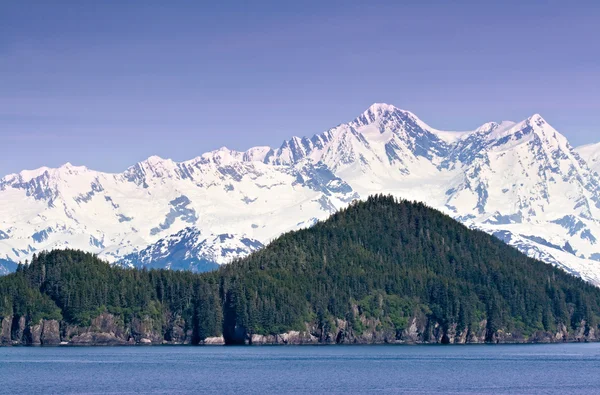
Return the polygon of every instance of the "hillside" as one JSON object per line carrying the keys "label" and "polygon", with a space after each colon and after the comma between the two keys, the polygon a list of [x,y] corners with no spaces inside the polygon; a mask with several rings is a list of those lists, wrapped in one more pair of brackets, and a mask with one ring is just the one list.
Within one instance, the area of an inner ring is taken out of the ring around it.
{"label": "hillside", "polygon": [[532,259],[484,232],[471,230],[445,215],[424,205],[381,195],[356,203],[308,229],[287,233],[254,254],[210,273],[198,274],[162,270],[142,271],[113,267],[90,254],[77,251],[56,251],[37,255],[28,266],[0,279],[0,315],[2,319],[2,342],[53,344],[64,341],[74,344],[179,343],[289,343],[504,342],[596,340],[600,311],[600,289],[551,266]]}

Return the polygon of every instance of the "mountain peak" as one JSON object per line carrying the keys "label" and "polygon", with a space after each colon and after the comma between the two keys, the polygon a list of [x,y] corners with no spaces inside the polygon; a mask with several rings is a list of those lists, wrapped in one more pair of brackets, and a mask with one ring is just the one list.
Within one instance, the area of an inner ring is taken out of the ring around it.
{"label": "mountain peak", "polygon": [[384,103],[374,103],[365,111],[368,112],[378,113],[387,112],[391,112],[399,109],[390,104]]}
{"label": "mountain peak", "polygon": [[415,115],[408,111],[400,109],[392,105],[385,103],[374,103],[365,111],[357,118],[356,118],[354,122],[360,125],[366,125],[388,117],[393,114],[397,116],[399,115],[403,117],[409,116],[410,117],[417,121],[420,121]]}
{"label": "mountain peak", "polygon": [[219,165],[230,163],[234,161],[242,160],[244,153],[231,149],[227,148],[225,145],[215,150],[202,154],[200,158],[210,161]]}
{"label": "mountain peak", "polygon": [[164,161],[166,160],[157,155],[152,155],[145,161],[151,164],[154,164],[159,163]]}
{"label": "mountain peak", "polygon": [[127,170],[129,171],[132,169],[142,169],[146,172],[147,171],[151,172],[156,177],[160,177],[165,176],[172,171],[176,164],[172,159],[166,159],[156,155],[153,155],[129,169]]}
{"label": "mountain peak", "polygon": [[493,137],[511,128],[517,124],[511,121],[501,121],[500,123],[496,122],[488,122],[482,125],[475,130],[475,133],[482,133],[487,134]]}
{"label": "mountain peak", "polygon": [[373,121],[388,114],[398,113],[410,115],[414,116],[414,114],[396,107],[393,105],[385,103],[374,103],[361,115]]}
{"label": "mountain peak", "polygon": [[526,119],[527,123],[532,124],[539,126],[541,126],[547,123],[543,117],[540,114],[536,113]]}
{"label": "mountain peak", "polygon": [[60,166],[58,170],[63,170],[69,172],[85,171],[88,170],[87,167],[83,166],[76,166],[70,163],[71,162],[66,162],[66,163],[61,166]]}
{"label": "mountain peak", "polygon": [[500,125],[496,122],[487,122],[479,127],[474,131],[477,133],[481,133],[479,132],[485,133],[490,132],[498,128],[499,126]]}

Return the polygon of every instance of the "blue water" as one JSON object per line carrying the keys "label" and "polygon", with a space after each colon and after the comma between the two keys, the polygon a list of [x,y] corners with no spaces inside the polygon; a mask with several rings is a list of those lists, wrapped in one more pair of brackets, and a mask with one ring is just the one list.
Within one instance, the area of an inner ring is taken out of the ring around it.
{"label": "blue water", "polygon": [[136,393],[153,394],[222,393],[294,393],[298,394],[337,393],[399,393],[422,394],[436,393],[499,394],[579,394],[600,393],[600,344],[561,344],[553,345],[436,346],[339,346],[181,347],[22,347],[0,348],[0,394],[26,393],[31,394],[97,394]]}

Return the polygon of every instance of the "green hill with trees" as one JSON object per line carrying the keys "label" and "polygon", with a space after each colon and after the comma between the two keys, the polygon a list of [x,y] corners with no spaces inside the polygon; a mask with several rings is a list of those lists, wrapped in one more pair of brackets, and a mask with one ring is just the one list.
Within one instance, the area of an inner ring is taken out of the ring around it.
{"label": "green hill with trees", "polygon": [[551,266],[530,258],[486,233],[469,229],[447,216],[420,203],[400,201],[388,196],[374,196],[363,202],[356,203],[308,229],[284,234],[262,250],[210,273],[196,274],[163,270],[143,271],[113,267],[90,254],[71,250],[39,253],[28,265],[19,265],[17,272],[0,278],[0,344],[54,344],[67,341],[72,344],[201,343],[398,343],[433,342],[446,343],[587,341],[596,339],[600,314],[600,289]]}

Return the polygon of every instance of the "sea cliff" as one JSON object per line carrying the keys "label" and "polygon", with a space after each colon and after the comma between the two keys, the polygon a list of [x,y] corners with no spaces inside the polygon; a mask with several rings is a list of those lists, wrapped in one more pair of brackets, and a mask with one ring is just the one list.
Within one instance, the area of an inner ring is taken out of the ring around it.
{"label": "sea cliff", "polygon": [[362,323],[366,329],[358,331],[347,321],[340,319],[335,320],[335,324],[328,330],[313,323],[306,323],[304,331],[290,331],[279,334],[244,334],[240,331],[238,336],[226,339],[222,336],[214,336],[194,340],[193,331],[186,328],[186,322],[180,317],[174,317],[163,329],[158,329],[156,324],[149,316],[142,320],[136,319],[126,324],[112,314],[104,313],[92,320],[89,326],[74,326],[62,321],[42,319],[36,322],[26,322],[26,318],[13,316],[0,317],[0,346],[55,346],[59,345],[86,346],[159,345],[215,345],[236,344],[259,345],[372,344],[428,344],[535,343],[592,342],[600,340],[593,329],[586,330],[586,323],[582,320],[577,331],[570,331],[562,324],[556,332],[536,331],[530,334],[515,332],[511,333],[500,330],[490,335],[487,331],[487,323],[484,319],[476,327],[465,330],[457,330],[457,324],[452,324],[447,330],[437,323],[431,323],[423,316],[411,318],[407,327],[400,331],[382,328],[381,323],[361,317]]}

